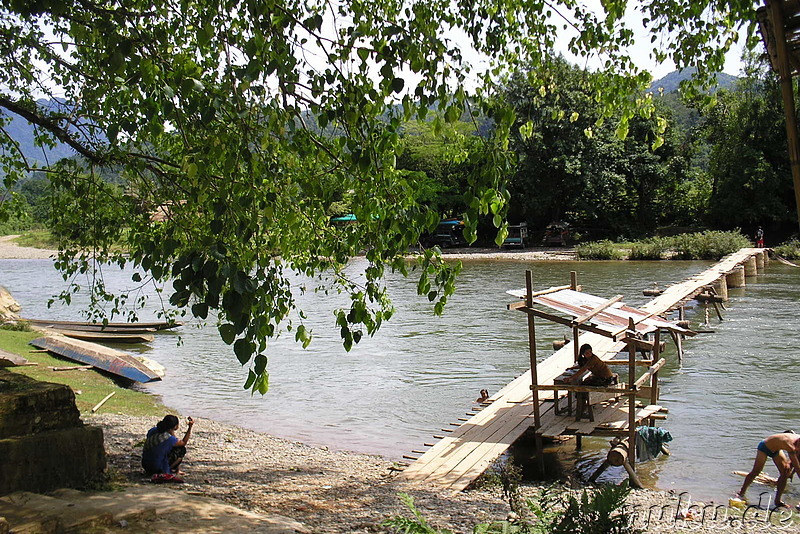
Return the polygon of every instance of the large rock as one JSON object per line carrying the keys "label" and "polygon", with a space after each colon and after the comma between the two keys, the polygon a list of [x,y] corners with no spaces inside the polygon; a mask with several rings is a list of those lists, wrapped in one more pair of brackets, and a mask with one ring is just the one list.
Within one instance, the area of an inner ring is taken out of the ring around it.
{"label": "large rock", "polygon": [[21,307],[6,288],[0,286],[0,321],[4,322],[20,320],[18,314],[21,309]]}
{"label": "large rock", "polygon": [[83,426],[72,389],[65,385],[37,381],[26,376],[5,371],[0,371],[0,439],[16,436],[23,436],[41,432]]}
{"label": "large rock", "polygon": [[0,440],[0,496],[17,491],[46,492],[65,487],[85,488],[103,480],[106,464],[106,457],[103,445],[103,431],[98,427],[82,426],[69,429],[64,429]]}
{"label": "large rock", "polygon": [[0,496],[19,490],[35,492],[45,492],[64,487],[85,487],[103,479],[106,463],[102,429],[84,425],[76,406],[74,394],[68,386],[37,381],[22,375],[0,369]]}

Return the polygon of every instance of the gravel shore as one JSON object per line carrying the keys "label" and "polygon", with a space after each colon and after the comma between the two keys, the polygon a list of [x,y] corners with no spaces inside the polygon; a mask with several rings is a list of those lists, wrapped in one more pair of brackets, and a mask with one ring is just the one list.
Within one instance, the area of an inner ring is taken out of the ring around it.
{"label": "gravel shore", "polygon": [[[487,484],[454,495],[431,487],[413,487],[397,479],[397,465],[383,457],[331,450],[275,437],[201,418],[195,424],[183,470],[187,472],[184,484],[174,487],[181,491],[208,496],[256,513],[289,517],[305,525],[306,532],[324,534],[393,532],[381,524],[388,518],[398,515],[411,515],[398,496],[402,491],[412,496],[418,509],[433,527],[469,534],[477,524],[514,518],[499,486]],[[648,532],[716,532],[721,529],[733,532],[799,532],[797,524],[770,527],[767,521],[778,522],[779,516],[766,517],[766,512],[751,511],[749,520],[744,522],[719,511],[716,522],[711,520],[712,503],[690,503],[678,494],[636,489],[629,497],[628,504],[636,510],[640,525]],[[142,438],[156,420],[115,414],[84,415],[85,423],[103,427],[111,474],[136,485],[149,483],[140,466]],[[534,498],[542,486],[524,485],[519,488],[523,498]],[[684,520],[687,508],[692,505],[694,520]],[[557,489],[562,494],[580,491],[562,486]],[[702,520],[702,511],[706,505],[706,520]]]}

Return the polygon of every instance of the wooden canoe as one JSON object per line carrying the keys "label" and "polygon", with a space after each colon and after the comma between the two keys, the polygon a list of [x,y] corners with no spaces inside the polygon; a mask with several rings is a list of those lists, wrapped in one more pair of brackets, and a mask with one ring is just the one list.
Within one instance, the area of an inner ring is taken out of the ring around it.
{"label": "wooden canoe", "polygon": [[154,328],[138,328],[116,327],[111,326],[103,328],[100,324],[83,325],[79,324],[69,326],[65,326],[56,322],[50,322],[43,321],[39,322],[31,322],[30,324],[37,328],[47,329],[57,331],[90,332],[108,334],[150,334],[158,331]]}
{"label": "wooden canoe", "polygon": [[141,333],[111,333],[104,331],[82,331],[54,329],[55,332],[71,338],[99,343],[147,343],[152,342],[155,338],[153,334]]}
{"label": "wooden canoe", "polygon": [[93,343],[56,335],[38,338],[33,340],[29,343],[37,348],[43,349],[68,359],[89,365],[127,379],[142,383],[160,380],[163,376],[163,367],[156,369],[132,355]]}
{"label": "wooden canoe", "polygon": [[23,357],[0,349],[0,367],[10,367],[32,365],[36,365],[33,364]]}
{"label": "wooden canoe", "polygon": [[130,323],[110,322],[105,325],[101,322],[60,321],[56,320],[34,319],[22,318],[32,325],[37,326],[55,329],[84,330],[110,332],[124,331],[128,333],[142,333],[170,329],[182,326],[182,322],[136,322]]}

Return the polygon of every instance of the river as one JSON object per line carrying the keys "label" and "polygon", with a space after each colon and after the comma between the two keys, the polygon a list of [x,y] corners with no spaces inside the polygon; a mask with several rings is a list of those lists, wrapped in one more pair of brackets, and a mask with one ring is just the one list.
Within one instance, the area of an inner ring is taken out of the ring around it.
{"label": "river", "polygon": [[[347,354],[341,346],[331,310],[345,302],[339,295],[306,294],[299,299],[315,338],[305,351],[288,335],[275,340],[268,349],[271,390],[264,397],[241,389],[246,376],[229,347],[221,342],[213,325],[188,324],[173,332],[159,332],[152,344],[119,348],[143,353],[167,367],[166,380],[140,387],[162,397],[165,404],[184,414],[210,418],[317,445],[377,454],[397,459],[428,442],[439,429],[464,416],[483,387],[493,393],[528,368],[527,334],[524,314],[505,310],[513,299],[504,291],[524,286],[524,271],[531,268],[536,289],[569,283],[569,271],[576,270],[584,291],[603,297],[625,294],[625,303],[643,305],[642,290],[657,282],[663,287],[704,270],[711,262],[526,262],[491,260],[466,260],[456,291],[442,317],[435,317],[426,299],[416,296],[416,282],[393,275],[386,280],[397,311],[373,338],[365,338]],[[800,431],[800,373],[792,353],[800,348],[795,336],[797,303],[800,298],[800,270],[772,261],[764,274],[749,280],[746,288],[732,289],[722,323],[711,312],[710,331],[685,341],[684,366],[678,368],[673,343],[668,343],[660,403],[669,408],[669,418],[661,424],[672,433],[671,456],[638,465],[644,484],[664,490],[688,491],[697,499],[724,501],[742,482],[732,471],[751,468],[757,443],[767,435],[789,429]],[[0,260],[0,281],[22,305],[24,317],[79,320],[80,297],[70,306],[45,306],[49,297],[66,287],[49,260]],[[590,473],[607,452],[607,439],[584,439],[584,449],[576,453],[573,441],[555,449],[555,458],[568,469],[575,464],[584,475]],[[569,333],[565,327],[536,322],[540,359],[552,353],[552,340]],[[108,269],[103,276],[108,287],[123,288],[130,275]],[[706,317],[701,304],[687,310],[694,326]],[[602,479],[619,480],[622,472],[609,469]],[[800,498],[800,486],[789,484],[788,497]],[[152,309],[140,315],[143,321],[153,316]],[[514,454],[523,458],[527,451],[521,446]],[[750,489],[751,498],[764,486]],[[354,260],[355,271],[362,260]]]}

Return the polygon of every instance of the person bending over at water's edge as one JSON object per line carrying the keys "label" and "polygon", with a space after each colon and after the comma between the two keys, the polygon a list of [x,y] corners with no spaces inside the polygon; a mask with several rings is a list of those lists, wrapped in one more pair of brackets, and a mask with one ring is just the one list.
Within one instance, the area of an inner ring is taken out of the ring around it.
{"label": "person bending over at water's edge", "polygon": [[786,506],[781,499],[789,477],[792,473],[793,469],[800,474],[800,435],[790,432],[785,432],[767,437],[758,444],[754,466],[746,478],[737,496],[744,500],[746,491],[755,478],[762,470],[766,462],[767,458],[771,458],[779,471],[775,501],[775,507]]}
{"label": "person bending over at water's edge", "polygon": [[186,453],[186,445],[190,438],[194,422],[192,418],[188,417],[188,427],[182,439],[178,439],[175,435],[179,428],[179,419],[173,415],[166,415],[157,425],[149,430],[143,447],[142,458],[142,466],[149,475],[160,474],[181,474],[178,468]]}

